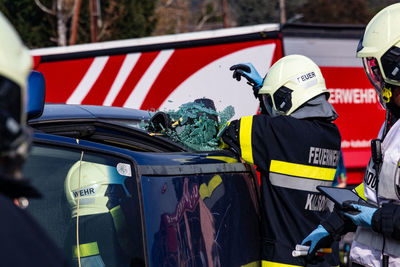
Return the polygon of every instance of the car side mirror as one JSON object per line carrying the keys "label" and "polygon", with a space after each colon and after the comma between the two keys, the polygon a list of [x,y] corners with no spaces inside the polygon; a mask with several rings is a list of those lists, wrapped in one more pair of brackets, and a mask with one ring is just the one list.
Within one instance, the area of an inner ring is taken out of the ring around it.
{"label": "car side mirror", "polygon": [[45,100],[45,79],[42,73],[37,71],[32,71],[28,77],[27,88],[27,119],[29,120],[40,117],[43,112]]}

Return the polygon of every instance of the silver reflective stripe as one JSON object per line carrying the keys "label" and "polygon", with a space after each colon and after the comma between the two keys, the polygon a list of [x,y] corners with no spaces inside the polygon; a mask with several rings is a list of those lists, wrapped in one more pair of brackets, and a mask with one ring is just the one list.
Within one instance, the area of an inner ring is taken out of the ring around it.
{"label": "silver reflective stripe", "polygon": [[80,200],[80,204],[83,205],[85,205],[94,204],[96,199],[94,198],[81,198]]}
{"label": "silver reflective stripe", "polygon": [[82,257],[81,258],[81,263],[83,267],[105,267],[105,265],[100,255],[94,255],[96,256]]}
{"label": "silver reflective stripe", "polygon": [[320,192],[315,188],[320,185],[323,186],[330,186],[332,185],[332,181],[321,180],[315,179],[296,177],[282,174],[274,173],[271,172],[269,176],[272,185],[287,188],[312,192]]}
{"label": "silver reflective stripe", "polygon": [[[370,228],[358,227],[355,236],[354,240],[362,244],[372,248],[376,250],[381,251],[383,247],[383,235],[375,232],[371,229]],[[396,257],[400,257],[400,241],[390,238],[385,238],[385,245],[384,252],[392,256]]]}

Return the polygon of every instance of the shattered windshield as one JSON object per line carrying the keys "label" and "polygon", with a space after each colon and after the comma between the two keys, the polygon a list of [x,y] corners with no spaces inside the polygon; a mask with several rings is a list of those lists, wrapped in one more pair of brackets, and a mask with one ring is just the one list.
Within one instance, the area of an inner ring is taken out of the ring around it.
{"label": "shattered windshield", "polygon": [[182,105],[176,110],[172,110],[156,113],[148,123],[142,122],[141,127],[152,133],[165,135],[173,141],[183,145],[195,151],[212,151],[220,149],[218,139],[226,124],[235,114],[234,108],[230,106],[219,112],[215,108],[213,101],[209,99],[202,98]]}

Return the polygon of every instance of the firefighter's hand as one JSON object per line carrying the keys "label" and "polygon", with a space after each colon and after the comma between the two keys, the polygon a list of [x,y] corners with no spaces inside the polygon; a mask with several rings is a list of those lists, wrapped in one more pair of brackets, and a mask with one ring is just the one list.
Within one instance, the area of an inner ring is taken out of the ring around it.
{"label": "firefighter's hand", "polygon": [[320,248],[324,248],[331,247],[332,243],[333,243],[333,239],[329,233],[327,231],[322,225],[318,225],[318,227],[313,231],[302,241],[301,245],[305,245],[310,246],[308,253],[306,257],[307,262],[314,264],[324,259],[320,256],[317,256],[316,253]]}
{"label": "firefighter's hand", "polygon": [[350,202],[349,206],[353,208],[348,211],[343,212],[344,215],[352,220],[355,225],[366,227],[371,227],[372,219],[373,216],[377,209],[377,208],[370,207],[362,205],[351,203]]}
{"label": "firefighter's hand", "polygon": [[164,133],[170,129],[172,128],[173,122],[168,114],[164,112],[158,112],[154,114],[150,120],[150,122],[148,127],[149,132],[158,133]]}
{"label": "firefighter's hand", "polygon": [[263,79],[251,63],[240,63],[242,64],[237,64],[230,67],[230,70],[234,71],[233,72],[233,78],[237,80],[238,81],[240,81],[242,77],[246,78],[248,82],[247,83],[253,87],[253,90],[256,97],[258,94],[259,89],[262,87]]}

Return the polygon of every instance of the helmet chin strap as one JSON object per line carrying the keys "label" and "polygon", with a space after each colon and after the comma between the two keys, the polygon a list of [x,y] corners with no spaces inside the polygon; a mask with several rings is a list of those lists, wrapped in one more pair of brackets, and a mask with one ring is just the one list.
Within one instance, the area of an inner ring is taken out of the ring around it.
{"label": "helmet chin strap", "polygon": [[385,123],[383,134],[383,138],[394,124],[395,124],[400,117],[400,107],[397,106],[394,102],[395,101],[390,101],[386,103]]}
{"label": "helmet chin strap", "polygon": [[389,103],[390,99],[392,96],[392,92],[390,88],[386,87],[386,84],[383,88],[382,92],[382,96],[383,100],[387,103]]}

